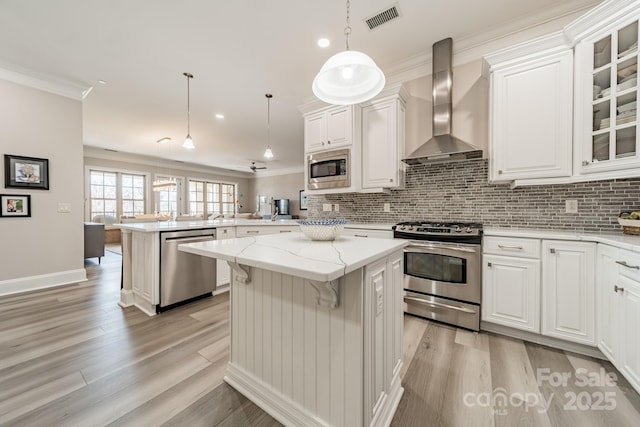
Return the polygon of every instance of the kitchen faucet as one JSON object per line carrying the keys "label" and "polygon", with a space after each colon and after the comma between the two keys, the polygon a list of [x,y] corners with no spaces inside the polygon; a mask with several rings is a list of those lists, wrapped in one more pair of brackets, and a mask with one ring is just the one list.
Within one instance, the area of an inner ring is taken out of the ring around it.
{"label": "kitchen faucet", "polygon": [[271,216],[271,221],[275,221],[277,219],[278,213],[278,208],[276,205],[275,210],[275,211]]}

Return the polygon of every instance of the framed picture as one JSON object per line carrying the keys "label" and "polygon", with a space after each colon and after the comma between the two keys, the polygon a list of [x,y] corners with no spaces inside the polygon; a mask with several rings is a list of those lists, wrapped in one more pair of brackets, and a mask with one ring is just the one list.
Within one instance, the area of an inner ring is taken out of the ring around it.
{"label": "framed picture", "polygon": [[2,194],[0,196],[0,217],[31,217],[31,210],[30,195]]}
{"label": "framed picture", "polygon": [[4,154],[5,181],[5,188],[19,188],[38,189],[49,190],[49,176],[48,159],[35,158],[11,155]]}
{"label": "framed picture", "polygon": [[305,190],[300,190],[299,193],[300,210],[306,210],[308,209],[307,204],[308,206],[308,199]]}

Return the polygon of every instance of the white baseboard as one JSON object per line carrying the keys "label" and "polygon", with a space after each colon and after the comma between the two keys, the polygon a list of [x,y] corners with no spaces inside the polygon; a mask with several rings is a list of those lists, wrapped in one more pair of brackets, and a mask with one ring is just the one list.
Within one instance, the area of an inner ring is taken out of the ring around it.
{"label": "white baseboard", "polygon": [[219,295],[220,294],[225,293],[230,291],[230,285],[228,282],[227,284],[221,285],[216,287],[216,288],[212,293],[213,296]]}
{"label": "white baseboard", "polygon": [[126,307],[133,306],[135,301],[133,292],[130,290],[125,289],[121,289],[120,300],[118,304],[122,307]]}
{"label": "white baseboard", "polygon": [[273,389],[242,369],[229,362],[227,370],[223,380],[285,426],[297,427],[302,426],[315,427],[326,426],[327,424],[304,408]]}
{"label": "white baseboard", "polygon": [[398,373],[392,382],[389,395],[387,397],[388,401],[384,408],[381,411],[376,423],[373,425],[386,427],[390,426],[394,416],[404,392],[404,389],[401,385],[401,379]]}
{"label": "white baseboard", "polygon": [[547,346],[596,358],[606,360],[606,358],[598,348],[571,342],[526,331],[516,329],[501,325],[496,324],[489,322],[481,321],[480,330],[483,332],[490,332]]}
{"label": "white baseboard", "polygon": [[8,295],[59,286],[86,281],[86,272],[84,268],[83,269],[71,270],[41,275],[25,277],[0,281],[0,296]]}

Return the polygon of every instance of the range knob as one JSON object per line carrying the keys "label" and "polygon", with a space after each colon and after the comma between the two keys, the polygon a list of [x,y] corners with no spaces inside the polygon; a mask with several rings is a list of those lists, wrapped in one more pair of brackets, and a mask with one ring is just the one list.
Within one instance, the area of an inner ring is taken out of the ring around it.
{"label": "range knob", "polygon": [[466,233],[472,233],[473,231],[470,227],[466,227],[465,230]]}
{"label": "range knob", "polygon": [[456,226],[454,230],[454,232],[458,233],[462,232],[462,228],[460,226]]}

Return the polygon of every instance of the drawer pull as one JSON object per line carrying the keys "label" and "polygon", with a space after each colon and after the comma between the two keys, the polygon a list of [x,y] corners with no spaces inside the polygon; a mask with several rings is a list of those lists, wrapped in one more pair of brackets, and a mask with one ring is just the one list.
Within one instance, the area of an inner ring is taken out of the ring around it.
{"label": "drawer pull", "polygon": [[369,235],[354,234],[354,237],[360,237],[367,238],[368,236]]}
{"label": "drawer pull", "polygon": [[404,299],[405,302],[413,302],[429,306],[435,308],[442,308],[460,311],[466,313],[473,314],[477,313],[474,310],[464,307],[441,303],[439,302],[426,300],[409,296],[405,296]]}
{"label": "drawer pull", "polygon": [[246,233],[249,234],[257,234],[261,231],[257,230],[247,230]]}
{"label": "drawer pull", "polygon": [[617,292],[624,292],[624,288],[623,287],[619,287],[616,285],[614,285],[614,291]]}
{"label": "drawer pull", "polygon": [[293,232],[290,230],[281,230],[278,232],[283,233]]}
{"label": "drawer pull", "polygon": [[640,266],[634,265],[630,265],[625,261],[614,261],[618,264],[628,268],[633,269],[640,270]]}
{"label": "drawer pull", "polygon": [[550,248],[550,252],[551,254],[555,254],[556,252],[557,251],[553,248]]}
{"label": "drawer pull", "polygon": [[488,262],[487,265],[487,267],[492,267],[492,263],[490,262]]}
{"label": "drawer pull", "polygon": [[506,249],[519,250],[523,250],[523,247],[521,246],[514,246],[500,245],[499,243],[498,247],[501,249]]}

